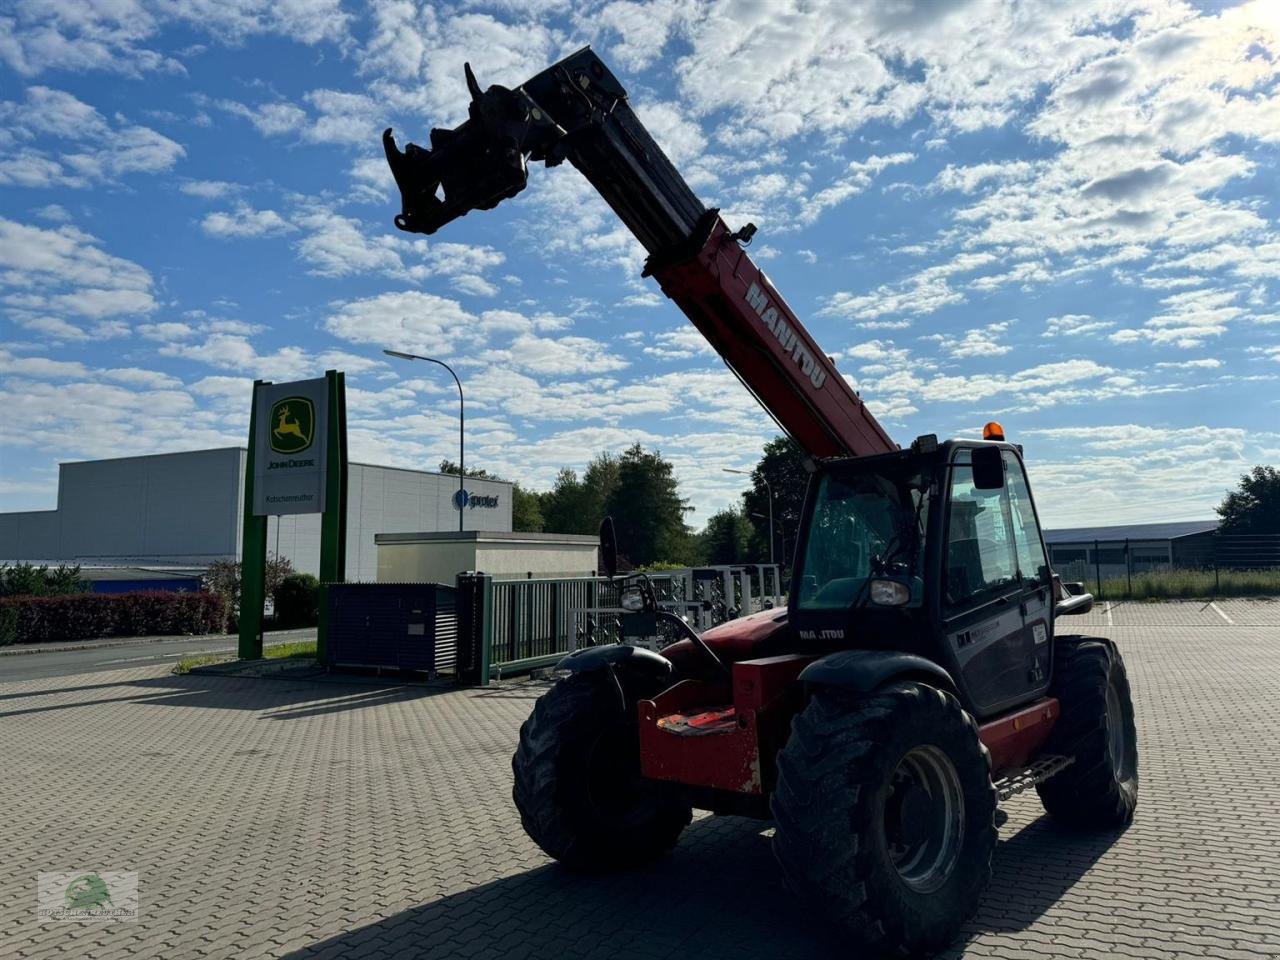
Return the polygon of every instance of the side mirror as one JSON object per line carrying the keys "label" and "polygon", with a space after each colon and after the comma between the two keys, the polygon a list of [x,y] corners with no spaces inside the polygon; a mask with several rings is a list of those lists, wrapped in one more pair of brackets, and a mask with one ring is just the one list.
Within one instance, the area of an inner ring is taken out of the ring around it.
{"label": "side mirror", "polygon": [[978,490],[995,490],[1003,488],[1005,483],[1004,466],[1001,448],[993,446],[988,447],[977,447],[972,450],[971,458],[974,486]]}
{"label": "side mirror", "polygon": [[602,521],[599,528],[601,563],[609,580],[613,580],[617,572],[617,549],[615,529],[611,516],[606,516]]}

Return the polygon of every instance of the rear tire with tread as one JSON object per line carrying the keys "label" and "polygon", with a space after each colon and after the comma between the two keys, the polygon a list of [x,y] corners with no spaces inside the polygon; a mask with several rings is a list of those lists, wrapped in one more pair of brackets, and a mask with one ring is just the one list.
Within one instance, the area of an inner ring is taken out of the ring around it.
{"label": "rear tire with tread", "polygon": [[[990,757],[978,737],[977,725],[951,693],[917,682],[898,682],[863,697],[820,687],[794,721],[790,739],[778,757],[779,780],[770,802],[777,824],[773,847],[788,886],[804,901],[821,907],[856,947],[869,952],[904,955],[938,950],[950,943],[977,907],[990,874],[990,864],[997,837],[994,822],[997,798],[990,776]],[[954,861],[931,890],[909,884],[889,840],[895,777],[902,764],[918,751],[931,752],[948,760],[960,799]]]}
{"label": "rear tire with tread", "polygon": [[514,777],[513,796],[526,832],[546,854],[572,868],[593,871],[622,869],[656,860],[672,847],[691,818],[691,809],[674,787],[640,777],[638,738],[634,710],[623,716],[617,686],[606,671],[595,671],[564,678],[538,700],[521,729],[519,745],[512,761]]}
{"label": "rear tire with tread", "polygon": [[1120,828],[1131,822],[1136,807],[1138,788],[1138,757],[1134,714],[1126,669],[1120,653],[1108,639],[1064,635],[1055,641],[1054,683],[1050,694],[1060,699],[1061,714],[1043,749],[1045,753],[1075,757],[1075,762],[1036,787],[1045,810],[1061,822],[1084,828]]}

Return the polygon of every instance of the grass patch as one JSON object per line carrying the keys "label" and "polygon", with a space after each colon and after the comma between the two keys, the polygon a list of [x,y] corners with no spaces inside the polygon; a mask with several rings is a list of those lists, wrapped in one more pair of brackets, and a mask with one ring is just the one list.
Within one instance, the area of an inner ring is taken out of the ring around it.
{"label": "grass patch", "polygon": [[[265,646],[263,653],[265,659],[303,659],[315,657],[317,648],[316,640],[277,643]],[[173,672],[178,675],[188,674],[195,667],[235,660],[234,656],[222,653],[187,656],[175,665]]]}
{"label": "grass patch", "polygon": [[1126,577],[1104,577],[1099,592],[1097,580],[1086,580],[1086,590],[1105,599],[1162,600],[1183,599],[1210,599],[1228,597],[1280,597],[1280,569],[1268,570],[1220,570],[1216,576],[1213,570],[1160,570],[1133,574],[1131,583]]}

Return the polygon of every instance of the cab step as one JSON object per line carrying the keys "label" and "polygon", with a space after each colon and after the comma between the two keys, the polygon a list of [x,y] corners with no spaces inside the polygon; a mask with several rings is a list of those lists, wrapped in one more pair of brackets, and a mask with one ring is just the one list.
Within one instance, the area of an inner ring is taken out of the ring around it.
{"label": "cab step", "polygon": [[1005,801],[1062,771],[1074,762],[1075,758],[1062,755],[1044,754],[1030,764],[1009,773],[994,782],[1000,802]]}

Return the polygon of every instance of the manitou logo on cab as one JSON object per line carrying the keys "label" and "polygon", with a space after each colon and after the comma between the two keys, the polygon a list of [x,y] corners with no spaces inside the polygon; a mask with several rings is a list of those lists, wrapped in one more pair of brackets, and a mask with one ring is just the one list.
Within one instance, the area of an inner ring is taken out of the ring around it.
{"label": "manitou logo on cab", "polygon": [[825,381],[825,373],[816,362],[797,334],[769,301],[768,297],[757,284],[752,283],[746,294],[746,300],[759,316],[761,320],[783,347],[793,358],[816,389],[820,389]]}

